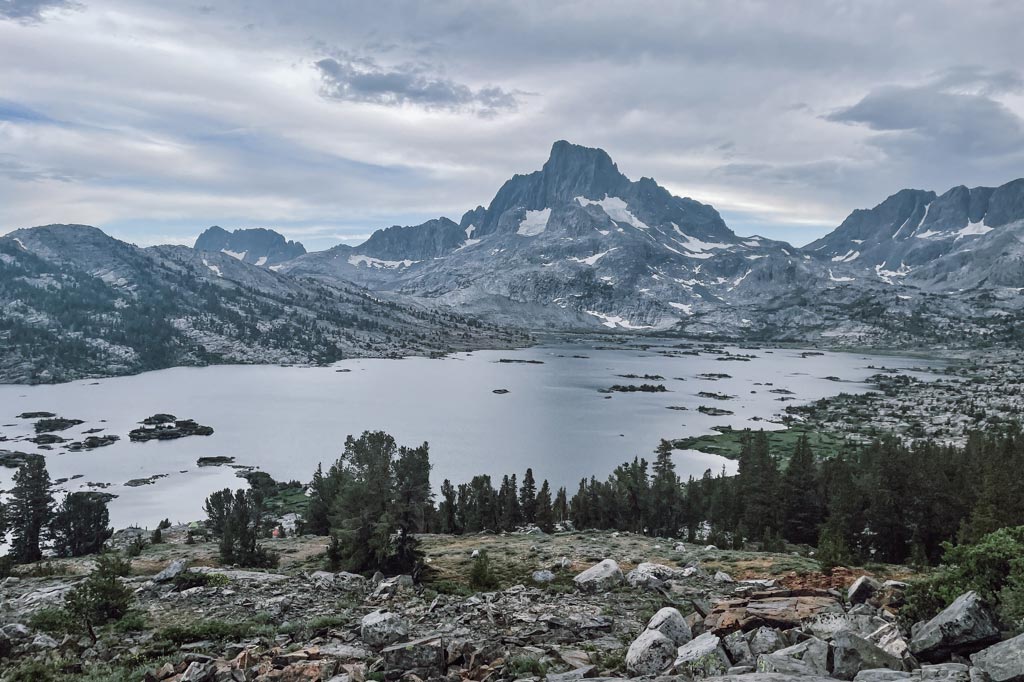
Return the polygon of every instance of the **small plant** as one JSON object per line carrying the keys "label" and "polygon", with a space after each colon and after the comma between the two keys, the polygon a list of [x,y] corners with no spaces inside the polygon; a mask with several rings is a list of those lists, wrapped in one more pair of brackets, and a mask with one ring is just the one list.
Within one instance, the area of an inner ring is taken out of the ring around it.
{"label": "small plant", "polygon": [[158,526],[153,532],[150,539],[150,543],[154,545],[160,544],[163,542],[162,533],[162,529]]}
{"label": "small plant", "polygon": [[133,539],[126,548],[126,555],[133,558],[139,556],[141,554],[148,544],[147,540],[139,535]]}
{"label": "small plant", "polygon": [[539,659],[523,655],[512,657],[508,664],[508,669],[514,679],[530,676],[539,677],[545,677],[547,668]]}
{"label": "small plant", "polygon": [[94,627],[121,619],[128,612],[132,599],[132,592],[118,580],[124,562],[114,555],[99,555],[96,569],[84,580],[73,588],[65,598],[66,607],[68,611],[86,630],[93,642],[97,640]]}
{"label": "small plant", "polygon": [[498,581],[491,567],[489,558],[486,550],[480,550],[478,555],[474,558],[473,563],[469,578],[470,584],[473,588],[480,589],[489,589],[498,586]]}

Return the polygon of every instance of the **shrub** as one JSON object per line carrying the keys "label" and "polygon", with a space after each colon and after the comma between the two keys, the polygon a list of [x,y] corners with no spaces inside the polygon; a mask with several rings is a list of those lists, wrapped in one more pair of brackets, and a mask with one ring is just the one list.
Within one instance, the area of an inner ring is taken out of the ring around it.
{"label": "shrub", "polygon": [[478,555],[473,561],[473,565],[469,577],[470,585],[477,589],[489,589],[497,586],[498,581],[491,567],[489,558],[486,550],[480,550]]}
{"label": "shrub", "polygon": [[248,567],[267,568],[277,566],[278,556],[266,549],[257,542],[265,530],[263,494],[257,489],[240,489],[232,493],[228,488],[214,493],[207,498],[205,506],[211,531],[219,538],[219,549],[221,562]]}
{"label": "shrub", "polygon": [[907,592],[907,606],[901,611],[901,617],[907,624],[931,618],[962,594],[972,590],[996,608],[997,613],[1006,624],[1019,626],[1024,616],[1024,526],[999,529],[981,537],[976,544],[953,546],[946,543],[943,565],[938,571],[925,579],[913,582]]}
{"label": "shrub", "polygon": [[73,588],[65,598],[66,607],[69,613],[83,626],[95,643],[96,640],[95,627],[121,618],[128,612],[132,599],[132,592],[118,580],[119,571],[123,568],[123,562],[114,555],[101,555],[98,560],[96,569],[84,580]]}
{"label": "shrub", "polygon": [[27,624],[31,629],[59,635],[71,634],[79,631],[78,625],[70,612],[64,608],[48,607],[39,610],[33,613],[28,620]]}

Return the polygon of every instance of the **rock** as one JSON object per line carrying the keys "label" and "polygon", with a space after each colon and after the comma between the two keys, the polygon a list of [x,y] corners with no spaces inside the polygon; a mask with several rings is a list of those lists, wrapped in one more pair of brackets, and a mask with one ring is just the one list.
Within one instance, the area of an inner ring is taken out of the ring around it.
{"label": "rock", "polygon": [[658,676],[670,669],[676,657],[677,647],[670,638],[658,630],[646,629],[632,642],[627,651],[625,658],[626,668],[630,675],[635,677],[648,676]]}
{"label": "rock", "polygon": [[882,587],[881,583],[869,576],[865,575],[858,578],[848,589],[847,598],[851,604],[861,604],[872,598]]}
{"label": "rock", "polygon": [[180,682],[209,682],[213,677],[213,667],[207,663],[195,662],[191,662],[180,678]]}
{"label": "rock", "polygon": [[314,571],[310,576],[310,580],[321,587],[326,587],[333,586],[335,581],[335,574],[327,571]]}
{"label": "rock", "polygon": [[737,631],[728,635],[723,638],[723,645],[731,661],[736,665],[755,667],[756,659],[745,636],[742,632]]}
{"label": "rock", "polygon": [[896,624],[888,623],[871,634],[867,637],[868,641],[872,642],[884,651],[903,660],[910,656],[909,646]]}
{"label": "rock", "polygon": [[843,630],[836,633],[833,639],[833,659],[832,676],[844,680],[852,680],[860,671],[865,670],[883,668],[895,670],[903,670],[903,663],[901,658],[891,655],[867,640],[851,632]]}
{"label": "rock", "polygon": [[721,644],[721,638],[711,633],[705,633],[686,644],[678,648],[673,668],[676,673],[685,675],[697,679],[721,675],[725,674],[731,664]]}
{"label": "rock", "polygon": [[153,582],[160,583],[169,582],[186,570],[187,566],[187,561],[183,559],[176,559],[163,569],[157,575],[153,577]]}
{"label": "rock", "polygon": [[830,648],[827,642],[813,637],[795,645],[781,649],[771,654],[763,654],[758,657],[757,669],[762,672],[775,672],[797,674],[828,675],[830,670],[829,663]]}
{"label": "rock", "polygon": [[901,671],[884,669],[861,670],[854,678],[854,682],[900,682],[913,679],[912,673]]}
{"label": "rock", "polygon": [[971,661],[975,667],[980,669],[989,676],[992,682],[1024,682],[1024,634],[989,647],[971,656]]}
{"label": "rock", "polygon": [[535,583],[548,583],[554,581],[556,576],[552,571],[544,569],[546,570],[537,570],[532,573],[531,578]]}
{"label": "rock", "polygon": [[849,631],[866,638],[881,627],[887,625],[885,621],[874,615],[864,615],[837,613],[825,613],[812,617],[803,623],[803,631],[816,637],[827,640],[832,639],[835,634],[841,631]]}
{"label": "rock", "polygon": [[669,638],[676,647],[683,645],[692,640],[693,635],[689,624],[679,611],[673,607],[663,607],[650,620],[647,625],[648,630],[657,631]]}
{"label": "rock", "polygon": [[756,657],[762,654],[772,653],[786,647],[787,643],[782,633],[777,629],[765,626],[757,629],[747,635],[747,637],[751,652]]}
{"label": "rock", "polygon": [[548,673],[546,676],[546,682],[573,682],[594,677],[597,670],[596,666],[592,665],[585,665],[563,673]]}
{"label": "rock", "polygon": [[945,663],[936,665],[925,665],[921,667],[920,674],[922,682],[970,682],[969,666],[959,663]]}
{"label": "rock", "polygon": [[621,585],[624,581],[623,573],[616,562],[611,559],[606,559],[586,570],[574,577],[574,582],[580,590],[587,592],[602,592]]}
{"label": "rock", "polygon": [[787,591],[760,593],[748,599],[731,599],[716,603],[715,607],[705,620],[705,629],[718,634],[725,634],[738,629],[748,631],[764,625],[788,629],[800,626],[804,621],[823,613],[844,613],[842,606],[835,597],[821,590],[804,590],[797,593]]}
{"label": "rock", "polygon": [[404,643],[391,645],[382,650],[382,654],[385,665],[386,677],[390,679],[396,679],[410,673],[414,674],[424,679],[439,677],[445,674],[445,652],[442,638],[438,636],[432,636]]}
{"label": "rock", "polygon": [[715,677],[713,682],[834,682],[833,678],[809,675],[797,675],[781,673],[765,672],[757,672],[738,675],[731,674]]}
{"label": "rock", "polygon": [[661,564],[645,562],[640,564],[626,575],[626,582],[631,586],[636,587],[665,581],[676,577],[679,572],[677,569]]}
{"label": "rock", "polygon": [[33,649],[41,650],[56,649],[60,644],[52,637],[44,633],[39,633],[34,637],[31,645]]}
{"label": "rock", "polygon": [[371,646],[384,646],[404,639],[408,633],[408,624],[402,617],[395,613],[377,610],[361,618],[360,635],[364,642]]}
{"label": "rock", "polygon": [[30,637],[31,635],[31,630],[25,625],[18,623],[11,623],[0,627],[0,632],[8,639],[13,642],[21,641]]}
{"label": "rock", "polygon": [[731,583],[735,582],[731,575],[723,571],[719,571],[715,573],[715,574],[713,579],[717,582],[727,583]]}
{"label": "rock", "polygon": [[947,659],[952,653],[965,654],[977,652],[999,639],[999,632],[990,609],[975,592],[971,591],[960,596],[953,603],[934,618],[916,629],[910,643],[910,650],[913,655],[925,661],[936,662]]}

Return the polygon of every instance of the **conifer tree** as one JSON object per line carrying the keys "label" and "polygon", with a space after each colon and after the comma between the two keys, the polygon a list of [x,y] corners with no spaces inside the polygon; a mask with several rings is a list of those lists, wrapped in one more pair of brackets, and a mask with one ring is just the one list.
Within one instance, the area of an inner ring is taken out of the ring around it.
{"label": "conifer tree", "polygon": [[550,489],[548,481],[545,479],[542,484],[536,498],[536,524],[543,532],[548,533],[554,532],[554,516]]}
{"label": "conifer tree", "polygon": [[651,534],[673,536],[677,533],[682,522],[681,513],[681,504],[682,500],[679,480],[672,457],[672,444],[662,438],[656,451],[656,456],[653,466],[653,474],[651,489],[653,503],[651,506],[652,512],[649,525]]}
{"label": "conifer tree", "polygon": [[801,436],[797,442],[782,479],[781,490],[781,502],[783,509],[783,537],[791,543],[812,545],[817,541],[823,513],[820,496],[817,466],[807,436]]}
{"label": "conifer tree", "polygon": [[18,470],[13,477],[14,484],[8,504],[6,514],[13,531],[11,546],[11,555],[16,563],[28,563],[40,560],[42,556],[41,544],[43,531],[50,522],[53,512],[53,500],[50,490],[50,479],[43,456],[31,456]]}
{"label": "conifer tree", "polygon": [[528,524],[532,524],[536,522],[536,498],[537,490],[532,468],[528,468],[525,473],[519,496],[520,502],[520,506],[524,522]]}
{"label": "conifer tree", "polygon": [[[109,514],[106,501],[101,495],[90,492],[75,492],[67,495],[56,511],[50,524],[50,533],[53,539],[54,552],[61,557],[77,557],[100,552],[105,541],[113,535],[113,529],[109,527]],[[154,532],[155,537],[161,532],[159,528]]]}

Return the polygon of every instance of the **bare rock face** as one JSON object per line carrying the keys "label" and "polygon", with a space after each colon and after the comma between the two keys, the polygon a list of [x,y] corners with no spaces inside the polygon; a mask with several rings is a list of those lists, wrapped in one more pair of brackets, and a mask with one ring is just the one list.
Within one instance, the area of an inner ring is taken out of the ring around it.
{"label": "bare rock face", "polygon": [[848,590],[847,597],[851,604],[860,604],[865,602],[882,589],[882,585],[876,580],[870,576],[864,575],[859,578],[852,584]]}
{"label": "bare rock face", "polygon": [[606,559],[579,574],[574,578],[574,582],[580,590],[587,592],[602,592],[621,585],[624,581],[624,576],[617,563],[611,559]]}
{"label": "bare rock face", "polygon": [[986,673],[992,682],[1024,682],[1024,634],[986,648],[970,657],[973,665]]}
{"label": "bare rock face", "polygon": [[820,675],[827,676],[829,672],[829,658],[830,648],[828,642],[812,637],[802,642],[769,654],[763,654],[758,657],[757,669],[762,672],[772,672],[802,675]]}
{"label": "bare rock face", "polygon": [[939,662],[946,659],[952,654],[966,654],[973,653],[998,640],[999,632],[992,612],[976,592],[971,591],[960,596],[953,603],[934,618],[916,629],[910,643],[911,653],[920,659],[931,662]]}

